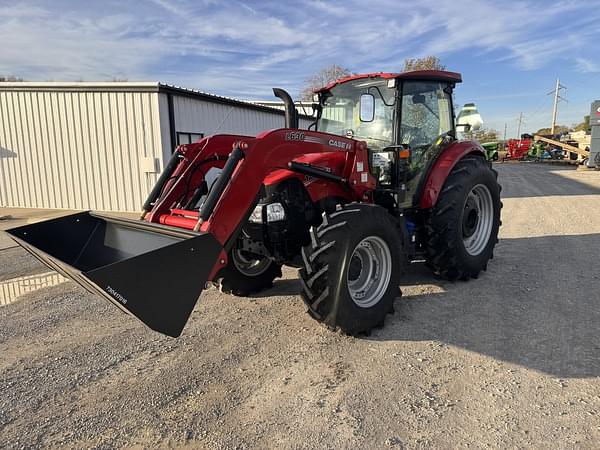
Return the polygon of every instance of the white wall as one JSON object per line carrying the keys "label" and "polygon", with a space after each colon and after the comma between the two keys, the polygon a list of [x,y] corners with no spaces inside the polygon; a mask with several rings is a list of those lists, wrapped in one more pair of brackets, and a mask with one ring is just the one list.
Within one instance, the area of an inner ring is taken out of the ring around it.
{"label": "white wall", "polygon": [[[283,114],[246,108],[240,106],[225,104],[187,97],[174,94],[173,98],[174,114],[176,131],[185,132],[202,133],[206,136],[214,134],[237,134],[253,136],[265,130],[283,128],[285,121]],[[161,122],[164,136],[166,126],[168,130],[168,110],[167,95],[162,92],[160,101],[161,109]],[[306,129],[311,122],[301,118],[300,127]]]}
{"label": "white wall", "polygon": [[[3,83],[0,87],[0,207],[16,207],[118,211],[138,211],[173,150],[170,138],[167,94],[158,92],[158,83],[26,83]],[[264,130],[284,127],[283,114],[174,95],[174,112],[177,131],[209,134],[224,133],[255,135]],[[147,165],[153,159],[157,160],[156,173],[150,172]],[[302,119],[300,127],[307,127],[310,121]]]}
{"label": "white wall", "polygon": [[141,161],[146,157],[155,158],[161,161],[163,157],[157,92],[106,92],[80,89],[71,91],[65,90],[37,89],[24,83],[18,90],[0,90],[0,206],[69,209],[85,209],[123,211],[139,211],[146,194],[155,183],[159,173],[146,173]]}

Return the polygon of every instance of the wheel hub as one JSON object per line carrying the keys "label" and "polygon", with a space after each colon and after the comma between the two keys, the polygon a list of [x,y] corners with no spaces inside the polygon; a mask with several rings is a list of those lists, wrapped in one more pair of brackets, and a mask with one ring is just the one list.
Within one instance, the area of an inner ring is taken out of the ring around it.
{"label": "wheel hub", "polygon": [[268,269],[272,261],[267,256],[260,259],[255,259],[242,250],[241,249],[232,250],[232,260],[234,265],[238,271],[247,276],[252,277],[260,275]]}
{"label": "wheel hub", "polygon": [[488,187],[482,184],[478,184],[472,188],[468,195],[464,206],[462,220],[462,232],[464,247],[468,254],[472,256],[476,256],[482,253],[487,246],[490,238],[494,220],[494,207],[492,197]]}
{"label": "wheel hub", "polygon": [[465,205],[463,216],[463,236],[468,237],[472,236],[475,232],[479,221],[479,212],[478,207],[476,203],[471,196],[469,196]]}
{"label": "wheel hub", "polygon": [[363,265],[362,258],[359,254],[354,254],[351,259],[350,266],[348,272],[348,277],[349,281],[356,281],[359,277],[361,273]]}
{"label": "wheel hub", "polygon": [[347,275],[347,283],[349,293],[354,303],[361,307],[366,308],[374,306],[384,295],[390,281],[392,268],[391,253],[387,244],[384,240],[376,236],[371,236],[362,240],[355,248],[350,259]]}

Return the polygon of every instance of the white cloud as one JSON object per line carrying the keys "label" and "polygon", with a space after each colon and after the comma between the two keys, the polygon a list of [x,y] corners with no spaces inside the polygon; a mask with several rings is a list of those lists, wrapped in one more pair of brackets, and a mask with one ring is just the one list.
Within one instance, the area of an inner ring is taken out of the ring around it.
{"label": "white cloud", "polygon": [[595,73],[600,72],[600,64],[597,63],[587,58],[577,57],[576,62],[578,71],[585,73]]}
{"label": "white cloud", "polygon": [[439,0],[424,0],[417,3],[404,0],[383,0],[368,4],[359,0],[335,1],[314,0],[292,5],[276,0],[255,3],[235,1],[226,4],[213,0],[147,0],[143,2],[77,2],[73,0],[57,0],[44,7],[35,0],[25,0],[0,10],[0,41],[4,43],[0,59],[0,74],[12,74],[30,79],[108,79],[115,77],[133,79],[160,79],[227,94],[240,95],[250,92],[259,97],[269,92],[256,90],[279,83],[298,92],[304,79],[318,68],[334,62],[358,71],[397,70],[405,57],[435,54],[450,62],[456,54],[469,55],[528,70],[569,62],[581,72],[597,72],[598,64],[590,57],[581,57],[589,51],[588,42],[600,34],[594,23],[600,16],[597,0],[590,2],[559,1],[549,4],[536,0],[511,0],[507,1],[465,0],[459,3]]}

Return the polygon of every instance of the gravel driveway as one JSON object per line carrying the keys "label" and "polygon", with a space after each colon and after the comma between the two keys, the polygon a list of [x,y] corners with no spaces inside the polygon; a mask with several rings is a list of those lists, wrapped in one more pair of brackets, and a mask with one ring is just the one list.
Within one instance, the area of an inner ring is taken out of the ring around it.
{"label": "gravel driveway", "polygon": [[[0,235],[0,283],[7,285],[22,276],[44,287],[24,294],[0,309],[0,447],[129,448],[181,447],[186,448],[441,448],[474,447],[598,448],[600,438],[600,172],[580,171],[547,164],[498,164],[504,204],[501,239],[487,272],[471,282],[448,283],[435,278],[422,265],[413,265],[402,283],[403,297],[396,302],[396,314],[388,318],[384,328],[360,340],[330,332],[305,315],[296,271],[289,268],[271,290],[251,299],[234,298],[210,289],[203,295],[180,339],[173,339],[151,332],[107,303],[88,294],[71,282],[64,282]],[[15,219],[0,222],[4,229],[21,222]]]}

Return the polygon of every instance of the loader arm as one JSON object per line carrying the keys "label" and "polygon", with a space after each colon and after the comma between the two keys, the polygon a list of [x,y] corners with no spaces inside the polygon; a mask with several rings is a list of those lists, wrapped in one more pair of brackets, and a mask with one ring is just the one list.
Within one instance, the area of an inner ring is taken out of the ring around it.
{"label": "loader arm", "polygon": [[[375,180],[369,172],[369,162],[366,144],[362,142],[322,133],[284,129],[264,133],[254,138],[242,138],[231,136],[214,136],[200,141],[187,147],[185,156],[189,161],[176,182],[169,188],[169,192],[158,202],[147,217],[148,221],[181,227],[192,230],[197,229],[202,232],[210,233],[225,247],[229,241],[236,238],[235,232],[244,221],[258,194],[265,177],[277,170],[295,168],[290,163],[306,154],[344,151],[347,155],[346,163],[340,184],[347,192],[349,197],[356,200],[364,200],[365,195],[375,188]],[[220,186],[216,184],[210,194],[217,199],[214,206],[206,217],[201,217],[205,209],[200,210],[199,218],[172,216],[170,206],[183,196],[197,166],[216,155],[220,157],[222,162],[217,166],[225,168],[230,164],[230,173],[225,172],[221,175],[226,181]],[[227,162],[222,160],[228,154]]]}
{"label": "loader arm", "polygon": [[[178,172],[178,179],[169,187],[168,193],[155,205],[146,220],[210,234],[224,247],[216,261],[208,281],[212,280],[221,267],[227,265],[227,251],[238,235],[241,228],[255,204],[265,177],[280,169],[294,170],[295,165],[291,162],[307,154],[321,154],[327,152],[346,152],[346,163],[338,185],[347,192],[349,198],[364,201],[369,192],[375,188],[376,181],[369,171],[368,151],[365,143],[327,134],[289,129],[281,129],[263,133],[254,138],[227,136],[213,136],[186,147],[184,156],[187,160],[185,169]],[[193,186],[194,171],[204,162],[209,160],[224,170],[219,179],[214,185],[197,217],[193,214],[187,216],[173,215],[171,206],[189,190],[190,179]]]}

